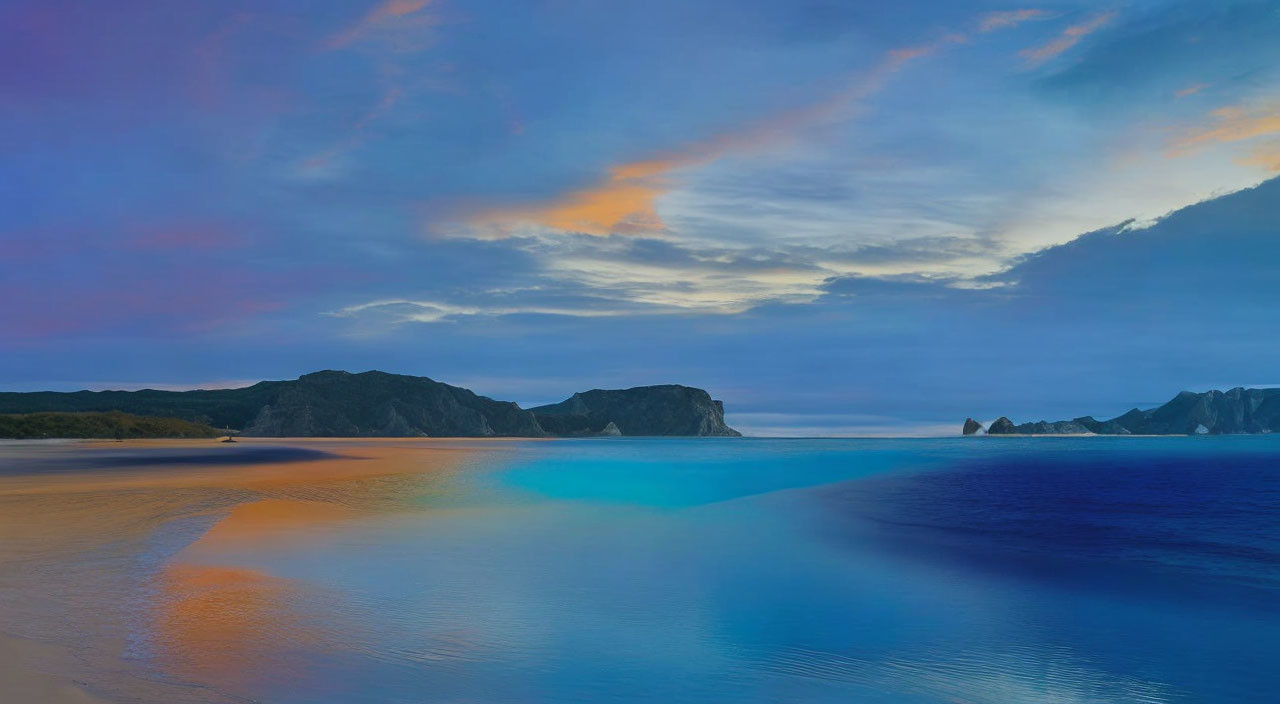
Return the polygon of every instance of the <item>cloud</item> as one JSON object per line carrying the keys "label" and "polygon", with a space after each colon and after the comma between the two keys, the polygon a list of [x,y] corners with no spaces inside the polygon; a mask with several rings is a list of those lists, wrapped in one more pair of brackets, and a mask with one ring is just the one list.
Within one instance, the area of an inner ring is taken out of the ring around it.
{"label": "cloud", "polygon": [[1247,165],[1261,167],[1272,172],[1280,172],[1280,140],[1273,140],[1257,146],[1251,153],[1240,158],[1239,163]]}
{"label": "cloud", "polygon": [[176,218],[159,221],[101,221],[91,226],[34,228],[8,231],[0,240],[3,244],[2,252],[9,261],[25,260],[47,266],[57,261],[70,259],[78,255],[89,255],[97,264],[110,257],[132,254],[139,256],[242,249],[249,245],[253,237],[249,226],[195,218]]}
{"label": "cloud", "polygon": [[1081,235],[1070,242],[1027,255],[1005,272],[989,278],[1007,284],[1029,296],[1059,299],[1058,303],[1094,312],[1098,305],[1110,301],[1132,306],[1134,298],[1141,295],[1149,307],[1174,314],[1201,308],[1208,310],[1227,308],[1243,313],[1260,304],[1266,307],[1280,271],[1280,247],[1275,239],[1277,206],[1280,202],[1280,179],[1272,179],[1254,187],[1192,205],[1164,216],[1148,227],[1135,229],[1124,224]]}
{"label": "cloud", "polygon": [[891,49],[869,70],[856,72],[843,81],[840,88],[811,103],[783,111],[757,121],[741,125],[675,149],[609,167],[605,176],[596,183],[563,194],[547,202],[523,206],[482,209],[465,219],[464,227],[452,229],[449,234],[480,238],[511,237],[530,227],[601,236],[614,234],[647,235],[662,234],[667,228],[657,210],[657,200],[678,185],[672,175],[680,170],[709,164],[726,156],[753,152],[791,140],[804,128],[846,117],[857,105],[882,89],[888,80],[913,61],[930,56],[951,45],[968,42],[968,35],[953,32],[930,42]]}
{"label": "cloud", "polygon": [[461,317],[482,316],[499,316],[529,314],[568,316],[575,317],[605,317],[636,313],[637,311],[618,309],[587,309],[575,307],[559,307],[531,304],[463,305],[437,300],[383,299],[345,307],[329,313],[333,317],[362,317],[371,315],[386,318],[393,323],[437,323]]}
{"label": "cloud", "polygon": [[1196,83],[1174,91],[1174,97],[1179,99],[1197,94],[1210,86],[1210,84],[1204,83]]}
{"label": "cloud", "polygon": [[287,281],[288,290],[245,268],[227,266],[214,270],[195,262],[135,262],[122,258],[107,260],[74,281],[61,281],[53,286],[47,277],[5,282],[0,287],[0,298],[27,302],[0,311],[0,327],[6,331],[6,343],[17,343],[23,340],[81,335],[133,335],[144,339],[177,338],[216,332],[225,335],[244,329],[253,318],[288,307],[287,299],[308,285],[303,282]]}
{"label": "cloud", "polygon": [[1212,119],[1210,124],[1193,128],[1174,141],[1170,146],[1173,155],[1180,155],[1198,148],[1215,143],[1228,143],[1248,140],[1258,137],[1280,133],[1280,103],[1271,103],[1266,105],[1248,106],[1227,106],[1214,110],[1211,114]]}
{"label": "cloud", "polygon": [[[512,238],[502,244],[523,250],[534,264],[533,270],[509,272],[509,285],[484,289],[463,286],[448,290],[439,287],[421,295],[388,296],[341,307],[330,315],[354,319],[374,328],[388,328],[411,322],[434,323],[468,318],[533,314],[586,318],[665,314],[735,315],[766,304],[811,302],[829,292],[827,283],[838,276],[900,276],[907,272],[932,271],[937,280],[952,280],[975,259],[990,255],[993,242],[965,238],[930,238],[835,249],[805,245],[741,248],[682,245],[674,240],[617,236],[558,235]],[[920,282],[931,274],[914,274]]]}
{"label": "cloud", "polygon": [[1112,114],[1119,110],[1148,116],[1152,103],[1202,82],[1212,84],[1216,92],[1229,93],[1275,82],[1280,61],[1280,44],[1274,40],[1280,30],[1280,14],[1270,2],[1231,2],[1213,3],[1179,2],[1175,3],[1130,3],[1121,25],[1118,19],[1115,31],[1104,32],[1078,50],[1080,58],[1042,78],[1039,84],[1081,107],[1091,107]]}
{"label": "cloud", "polygon": [[[1260,332],[1280,324],[1272,299],[1280,265],[1274,234],[1280,187],[1279,178],[1257,188],[1183,209],[1142,230],[1114,226],[1028,257],[989,282],[1001,285],[987,290],[958,289],[954,279],[878,276],[837,277],[819,286],[823,294],[804,306],[770,298],[735,316],[701,304],[675,309],[637,301],[635,289],[650,296],[683,291],[726,299],[774,271],[819,277],[837,269],[828,259],[840,258],[851,268],[860,256],[878,260],[914,257],[913,250],[982,251],[982,242],[917,242],[899,252],[852,249],[834,254],[797,247],[736,251],[686,247],[671,239],[578,237],[524,238],[476,244],[487,249],[518,246],[539,252],[539,261],[593,257],[612,261],[610,279],[602,287],[576,283],[552,271],[521,277],[510,290],[433,292],[353,312],[343,322],[389,341],[372,347],[382,356],[400,340],[411,342],[408,356],[432,374],[487,373],[491,370],[572,369],[577,376],[621,384],[626,374],[686,376],[722,392],[732,412],[876,414],[909,421],[951,420],[953,433],[964,416],[1032,418],[1119,414],[1134,405],[1161,402],[1179,388],[1223,379],[1222,369],[1239,378],[1267,379],[1274,339]],[[421,363],[424,348],[449,348],[457,372],[435,358]],[[794,423],[815,430],[856,424],[814,418]],[[635,340],[673,340],[673,344],[636,345]],[[491,344],[493,339],[521,340],[517,346]],[[759,427],[788,425],[757,418]],[[1105,384],[1080,383],[1094,377],[1110,380]]]}
{"label": "cloud", "polygon": [[735,314],[769,303],[808,303],[823,295],[825,284],[834,277],[853,275],[898,276],[910,272],[923,276],[952,277],[970,266],[971,259],[989,254],[993,243],[966,238],[929,238],[837,248],[793,244],[770,247],[735,247],[681,244],[674,241],[620,237],[604,238],[536,238],[526,245],[543,265],[541,284],[546,291],[561,285],[590,292],[593,297],[659,310],[688,311],[711,314]]}
{"label": "cloud", "polygon": [[367,130],[371,125],[391,112],[403,96],[403,90],[396,84],[387,87],[378,101],[361,115],[353,124],[345,137],[306,159],[301,166],[302,173],[308,175],[319,175],[331,166],[334,160],[359,146],[365,141]]}
{"label": "cloud", "polygon": [[[664,178],[665,172],[678,167],[679,162],[639,162],[611,168],[608,176],[599,184],[562,195],[550,203],[521,207],[486,210],[469,218],[466,235],[482,237],[510,237],[522,226],[531,224],[562,231],[602,236],[613,234],[657,233],[666,228],[656,211],[656,199],[667,191],[668,185]],[[653,163],[651,170],[635,168],[646,163]]]}
{"label": "cloud", "polygon": [[342,49],[366,38],[370,35],[393,26],[398,22],[419,26],[431,24],[430,18],[418,14],[430,4],[432,0],[386,0],[372,9],[359,20],[331,37],[326,44],[329,49]]}
{"label": "cloud", "polygon": [[1056,57],[1075,46],[1086,37],[1108,25],[1116,16],[1116,12],[1105,12],[1094,16],[1084,22],[1069,26],[1054,39],[1043,45],[1026,49],[1019,53],[1031,65],[1038,65]]}
{"label": "cloud", "polygon": [[132,250],[221,250],[242,248],[248,243],[243,235],[217,223],[187,222],[177,222],[160,225],[138,225],[135,234],[119,243],[122,248]]}
{"label": "cloud", "polygon": [[1046,19],[1051,16],[1047,11],[1036,9],[1018,9],[1020,10],[1001,11],[988,13],[979,21],[979,32],[986,33],[1007,28],[1013,28],[1026,21],[1041,20]]}

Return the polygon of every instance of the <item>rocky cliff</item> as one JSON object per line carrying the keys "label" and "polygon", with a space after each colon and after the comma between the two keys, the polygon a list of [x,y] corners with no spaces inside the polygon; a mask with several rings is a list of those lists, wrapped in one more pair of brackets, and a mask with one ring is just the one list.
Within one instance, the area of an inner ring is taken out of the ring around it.
{"label": "rocky cliff", "polygon": [[1225,392],[1216,390],[1200,393],[1184,391],[1158,408],[1143,410],[1135,408],[1111,420],[1100,421],[1088,415],[1068,421],[1023,423],[1018,425],[1003,417],[994,422],[986,432],[990,435],[1093,434],[1108,435],[1130,435],[1256,434],[1280,432],[1280,389],[1247,389],[1238,387]]}
{"label": "rocky cliff", "polygon": [[260,407],[250,422],[243,426],[245,435],[281,437],[328,436],[368,436],[391,437],[431,436],[485,437],[496,436],[540,437],[546,435],[532,414],[511,402],[496,401],[464,389],[426,378],[391,374],[376,371],[357,374],[339,371],[325,371],[302,376],[295,382],[285,382],[267,403]]}
{"label": "rocky cliff", "polygon": [[238,389],[173,392],[150,390],[139,391],[0,393],[0,413],[121,411],[142,416],[175,418],[238,431],[247,436],[286,437],[489,437],[493,436],[532,437],[598,435],[738,435],[724,425],[722,405],[700,389],[678,386],[660,386],[614,391],[590,391],[545,409],[553,409],[575,402],[572,408],[583,412],[545,412],[545,421],[514,403],[494,400],[461,388],[426,378],[373,371],[355,374],[342,371],[321,371],[289,381],[267,381]]}

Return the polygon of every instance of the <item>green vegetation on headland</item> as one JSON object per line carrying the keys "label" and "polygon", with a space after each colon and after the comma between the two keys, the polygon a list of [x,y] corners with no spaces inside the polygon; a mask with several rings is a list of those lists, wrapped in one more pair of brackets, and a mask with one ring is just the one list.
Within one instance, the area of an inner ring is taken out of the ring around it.
{"label": "green vegetation on headland", "polygon": [[0,414],[0,439],[130,439],[153,438],[211,438],[226,434],[207,425],[173,418],[148,417],[119,412],[41,412],[17,414]]}
{"label": "green vegetation on headland", "polygon": [[218,428],[231,428],[248,437],[473,437],[702,436],[734,437],[740,434],[725,424],[723,404],[701,389],[678,385],[658,385],[616,390],[593,390],[576,394],[560,403],[525,410],[513,402],[498,401],[433,379],[372,371],[355,374],[342,371],[321,371],[286,381],[265,381],[238,389],[163,391],[0,392],[0,413],[116,411],[151,417],[175,418]]}

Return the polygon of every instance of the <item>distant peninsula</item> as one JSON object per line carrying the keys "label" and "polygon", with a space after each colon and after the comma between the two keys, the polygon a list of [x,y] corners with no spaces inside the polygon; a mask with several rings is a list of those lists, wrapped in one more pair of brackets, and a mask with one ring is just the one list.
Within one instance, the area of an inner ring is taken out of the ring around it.
{"label": "distant peninsula", "polygon": [[1113,419],[1100,421],[1091,416],[1053,422],[1041,421],[1014,424],[1008,417],[1000,417],[987,428],[969,417],[962,426],[962,435],[1192,435],[1261,434],[1280,432],[1280,388],[1252,389],[1238,387],[1225,392],[1216,390],[1200,393],[1183,391],[1168,402],[1154,409],[1142,410],[1135,408]]}
{"label": "distant peninsula", "polygon": [[50,438],[83,439],[193,438],[211,438],[221,435],[218,431],[207,425],[174,418],[140,416],[116,411],[108,412],[44,412],[13,414],[0,414],[0,439],[45,439]]}
{"label": "distant peninsula", "polygon": [[271,437],[527,437],[660,436],[737,437],[739,433],[725,424],[723,404],[701,389],[678,385],[645,386],[619,390],[594,390],[578,393],[560,403],[525,410],[513,402],[499,401],[429,378],[379,372],[320,371],[286,381],[265,381],[240,389],[157,391],[0,392],[0,414],[29,414],[26,420],[11,415],[10,426],[0,425],[0,437],[117,437],[121,431],[114,427],[98,429],[104,435],[56,435],[62,426],[51,424],[48,414],[116,413],[149,419],[168,419],[210,432],[213,427],[244,436]]}

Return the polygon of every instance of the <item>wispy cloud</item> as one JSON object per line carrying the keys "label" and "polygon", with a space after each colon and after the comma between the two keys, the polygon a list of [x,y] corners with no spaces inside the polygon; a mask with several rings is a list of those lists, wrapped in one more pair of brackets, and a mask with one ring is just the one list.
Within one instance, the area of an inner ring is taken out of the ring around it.
{"label": "wispy cloud", "polygon": [[998,30],[1015,27],[1027,21],[1042,20],[1052,16],[1049,12],[1039,9],[1019,9],[1015,10],[992,12],[982,17],[979,23],[979,32],[986,33]]}
{"label": "wispy cloud", "polygon": [[436,300],[419,300],[399,298],[377,300],[342,308],[329,314],[336,317],[356,317],[373,315],[386,317],[393,323],[436,323],[464,317],[480,316],[533,315],[553,315],[577,317],[608,317],[626,314],[634,314],[638,311],[627,309],[597,309],[565,306],[560,307],[531,304],[475,304],[465,305]]}
{"label": "wispy cloud", "polygon": [[1209,125],[1198,126],[1188,131],[1170,145],[1172,155],[1177,156],[1208,144],[1237,142],[1273,134],[1280,133],[1280,103],[1274,102],[1269,104],[1249,106],[1237,105],[1223,107],[1212,111]]}
{"label": "wispy cloud", "polygon": [[1040,46],[1028,48],[1019,53],[1032,66],[1039,65],[1062,54],[1076,45],[1086,37],[1103,28],[1112,22],[1116,16],[1116,12],[1105,12],[1096,15],[1081,23],[1068,26],[1059,35],[1049,42]]}
{"label": "wispy cloud", "polygon": [[972,261],[990,256],[992,242],[970,238],[925,238],[840,249],[802,245],[768,248],[686,246],[672,240],[645,238],[561,235],[510,240],[539,264],[537,270],[513,277],[513,285],[485,290],[461,290],[424,296],[385,297],[348,306],[329,313],[375,331],[407,323],[440,323],[470,318],[532,314],[593,318],[629,315],[686,314],[730,315],[770,303],[806,303],[830,293],[829,283],[837,278],[858,275],[894,278],[909,272],[919,280],[954,283],[956,272],[973,268]]}
{"label": "wispy cloud", "polygon": [[1185,87],[1174,92],[1174,97],[1179,99],[1194,95],[1210,87],[1210,84],[1206,83],[1196,83]]}
{"label": "wispy cloud", "polygon": [[1241,164],[1261,167],[1269,171],[1280,173],[1280,140],[1272,140],[1256,147],[1250,154],[1243,156],[1238,160]]}
{"label": "wispy cloud", "polygon": [[352,125],[346,136],[319,152],[307,158],[301,165],[302,172],[307,175],[317,175],[330,166],[335,159],[359,146],[365,141],[368,127],[392,111],[403,96],[403,91],[398,85],[392,84],[385,89],[380,99],[360,116]]}
{"label": "wispy cloud", "polygon": [[432,0],[386,0],[369,11],[359,20],[328,39],[327,46],[331,49],[342,49],[396,24],[410,21],[417,25],[430,24],[430,18],[420,13],[430,4]]}
{"label": "wispy cloud", "polygon": [[[728,155],[749,153],[793,139],[803,128],[848,117],[862,101],[874,95],[896,74],[913,61],[931,56],[949,46],[966,42],[970,38],[964,33],[950,33],[930,42],[889,50],[872,69],[857,72],[844,81],[841,87],[818,100],[745,125],[737,126],[702,140],[637,161],[611,166],[601,181],[559,196],[547,202],[524,206],[485,209],[466,219],[465,227],[455,233],[470,237],[495,238],[512,236],[528,226],[600,236],[615,234],[650,235],[661,234],[667,229],[657,210],[657,200],[677,185],[672,175],[680,170],[712,163]],[[1005,27],[1015,24],[1012,20],[1005,20]]]}
{"label": "wispy cloud", "polygon": [[161,225],[140,225],[132,235],[124,239],[119,245],[120,249],[153,251],[160,250],[216,250],[235,249],[245,246],[246,240],[243,235],[217,223],[185,222],[178,222]]}

